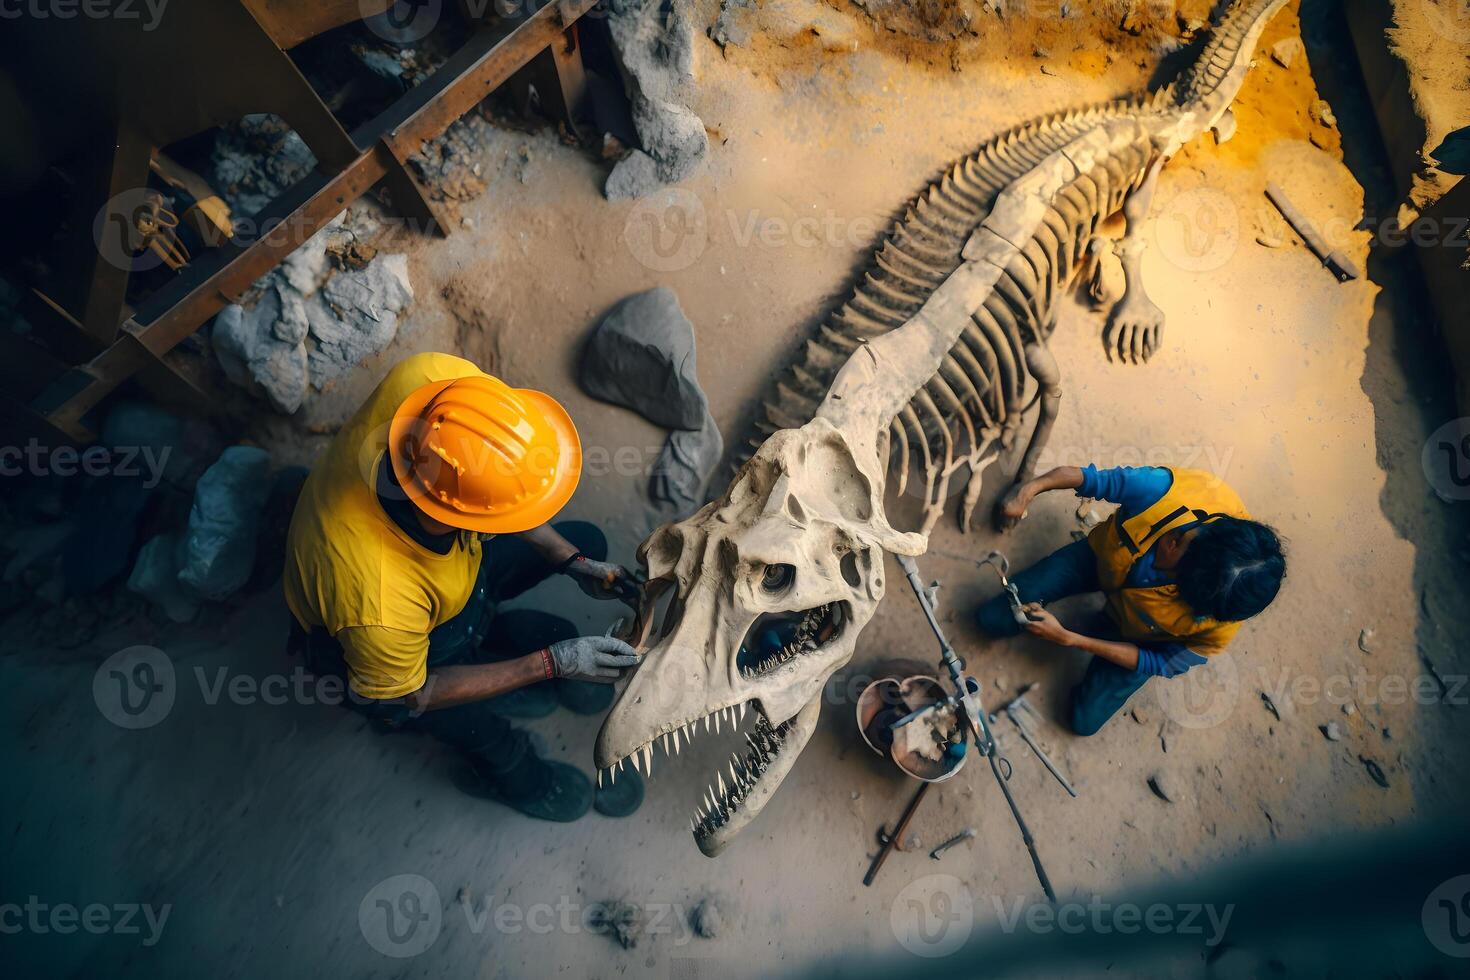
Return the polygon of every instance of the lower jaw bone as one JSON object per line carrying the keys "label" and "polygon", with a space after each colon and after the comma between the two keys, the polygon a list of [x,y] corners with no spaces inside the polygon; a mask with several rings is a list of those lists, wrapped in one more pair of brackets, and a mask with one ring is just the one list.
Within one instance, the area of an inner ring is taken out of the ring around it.
{"label": "lower jaw bone", "polygon": [[822,700],[818,697],[801,709],[793,719],[779,748],[738,809],[728,811],[726,821],[706,834],[696,834],[694,839],[705,856],[714,857],[757,815],[777,790],[814,731]]}

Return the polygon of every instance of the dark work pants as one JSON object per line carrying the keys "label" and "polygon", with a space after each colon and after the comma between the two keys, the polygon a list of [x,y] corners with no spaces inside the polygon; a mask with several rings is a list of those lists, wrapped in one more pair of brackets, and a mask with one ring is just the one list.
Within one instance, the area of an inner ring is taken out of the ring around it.
{"label": "dark work pants", "polygon": [[[1078,735],[1093,735],[1148,681],[1148,676],[1118,666],[1098,656],[1092,656],[1083,679],[1073,690],[1069,724]],[[1100,591],[1096,568],[1096,558],[1087,541],[1079,540],[1063,547],[1012,578],[1022,601],[1047,603],[1069,596]],[[980,628],[994,637],[1016,636],[1022,629],[1012,616],[1005,591],[980,606],[976,616]],[[1107,615],[1101,614],[1083,630],[1091,635],[1110,640],[1119,638],[1117,627]]]}
{"label": "dark work pants", "polygon": [[[515,610],[495,615],[495,605],[515,598],[551,576],[555,572],[529,544],[514,536],[500,535],[484,543],[478,583],[462,611],[429,633],[428,668],[493,662],[525,654],[579,634],[573,623],[558,616],[533,610]],[[385,701],[351,697],[347,704],[391,730],[423,732],[470,755],[490,773],[505,772],[519,763],[528,748],[528,738],[496,710],[495,698],[414,714],[402,698]],[[568,521],[552,526],[589,559],[606,560],[607,542],[600,529],[588,522]],[[328,639],[340,666],[342,653],[334,640]]]}

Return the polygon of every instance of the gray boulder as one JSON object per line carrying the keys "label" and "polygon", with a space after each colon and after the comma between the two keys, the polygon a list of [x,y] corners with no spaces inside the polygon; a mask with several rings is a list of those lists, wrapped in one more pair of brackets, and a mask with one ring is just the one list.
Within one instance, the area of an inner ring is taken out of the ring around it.
{"label": "gray boulder", "polygon": [[707,154],[709,146],[707,133],[701,119],[685,106],[676,102],[640,94],[633,100],[633,118],[642,144],[656,163],[659,177],[667,183],[676,183],[693,174]]}
{"label": "gray boulder", "polygon": [[[308,360],[302,337],[293,341],[282,338],[296,336],[299,330],[294,318],[304,314],[298,293],[278,279],[268,286],[258,303],[249,310],[236,304],[229,305],[216,316],[210,335],[212,347],[228,379],[250,391],[263,394],[277,410],[287,414],[295,413],[307,394]],[[278,330],[277,323],[285,320],[285,324]]]}
{"label": "gray boulder", "polygon": [[723,440],[712,416],[706,413],[704,423],[699,430],[676,430],[670,433],[652,472],[649,488],[650,497],[656,505],[681,513],[693,512],[704,503],[706,485],[723,452]]}
{"label": "gray boulder", "polygon": [[659,173],[659,165],[647,154],[640,150],[635,150],[615,164],[606,181],[604,191],[607,200],[616,201],[644,197],[660,189],[665,184]]}
{"label": "gray boulder", "polygon": [[708,405],[696,377],[694,331],[672,290],[660,287],[628,297],[616,305],[595,329],[583,352],[579,377],[584,390],[593,397],[631,409],[665,428],[697,430],[703,427]]}
{"label": "gray boulder", "polygon": [[[607,20],[614,52],[632,108],[634,125],[643,151],[655,162],[659,179],[667,183],[682,180],[694,172],[708,152],[708,137],[700,118],[688,108],[693,88],[693,28],[684,4],[665,4],[658,0],[615,0],[609,8]],[[629,187],[628,181],[619,181],[617,188]]]}
{"label": "gray boulder", "polygon": [[168,618],[175,622],[186,623],[194,620],[199,610],[199,601],[181,586],[178,578],[180,541],[176,533],[155,536],[144,544],[137,557],[127,583],[128,590],[139,595],[161,609]]}
{"label": "gray boulder", "polygon": [[228,379],[254,393],[264,395],[278,411],[291,415],[302,405],[310,385],[320,389],[343,376],[365,359],[383,350],[395,338],[401,318],[414,299],[405,255],[379,254],[362,269],[338,272],[321,285],[318,278],[326,264],[325,250],[336,235],[351,235],[339,219],[312,238],[297,254],[306,253],[298,262],[288,262],[262,279],[260,300],[251,308],[231,304],[216,316],[211,332],[212,347]]}
{"label": "gray boulder", "polygon": [[307,308],[311,337],[317,342],[308,355],[311,384],[319,389],[343,376],[367,358],[383,350],[396,336],[401,316],[413,302],[414,294],[409,279],[407,257],[402,254],[380,254],[360,270],[340,272],[328,280]]}
{"label": "gray boulder", "polygon": [[655,505],[687,513],[702,505],[708,480],[723,452],[723,440],[697,380],[694,329],[671,290],[661,287],[625,298],[597,325],[584,350],[579,373],[582,386],[591,396],[634,410],[656,424],[672,429],[651,474],[648,492]]}
{"label": "gray boulder", "polygon": [[178,581],[193,595],[203,599],[220,600],[228,597],[246,583],[252,571],[262,510],[271,488],[270,455],[264,449],[248,446],[230,446],[199,479],[179,557]]}

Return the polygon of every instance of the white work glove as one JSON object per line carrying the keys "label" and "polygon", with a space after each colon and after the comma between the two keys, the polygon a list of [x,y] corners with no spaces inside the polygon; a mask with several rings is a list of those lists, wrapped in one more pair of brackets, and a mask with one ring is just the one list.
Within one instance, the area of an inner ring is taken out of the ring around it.
{"label": "white work glove", "polygon": [[632,647],[624,641],[608,636],[586,636],[555,642],[548,649],[556,677],[609,684],[621,677],[621,669],[637,665],[638,659]]}

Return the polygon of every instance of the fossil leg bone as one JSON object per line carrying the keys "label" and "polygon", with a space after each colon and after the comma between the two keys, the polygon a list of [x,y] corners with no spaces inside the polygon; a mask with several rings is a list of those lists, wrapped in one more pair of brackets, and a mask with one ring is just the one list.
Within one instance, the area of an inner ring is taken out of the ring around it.
{"label": "fossil leg bone", "polygon": [[1111,361],[1116,353],[1118,360],[1136,364],[1149,359],[1159,346],[1164,322],[1164,313],[1147,295],[1141,274],[1142,254],[1146,246],[1143,227],[1146,221],[1159,174],[1164,158],[1160,154],[1152,162],[1142,183],[1127,199],[1124,206],[1124,215],[1127,225],[1125,237],[1118,249],[1124,276],[1124,294],[1111,313],[1102,340]]}

